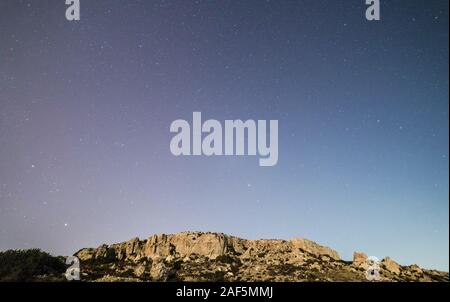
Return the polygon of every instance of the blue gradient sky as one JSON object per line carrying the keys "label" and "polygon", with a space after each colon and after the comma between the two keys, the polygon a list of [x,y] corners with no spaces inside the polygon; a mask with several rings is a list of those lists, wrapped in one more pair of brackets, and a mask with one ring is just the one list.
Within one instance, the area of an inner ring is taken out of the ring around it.
{"label": "blue gradient sky", "polygon": [[[56,254],[70,255],[80,248],[122,241],[137,236],[144,238],[154,233],[170,233],[188,230],[219,231],[251,239],[305,237],[334,248],[347,260],[356,249],[380,258],[388,255],[402,264],[413,264],[449,271],[449,155],[448,1],[382,1],[382,21],[368,23],[364,17],[365,5],[363,0],[335,1],[236,1],[123,1],[109,0],[81,1],[81,22],[66,22],[64,0],[1,0],[0,9],[0,249],[38,247]],[[201,111],[205,119],[279,119],[279,163],[273,168],[258,167],[258,157],[174,157],[170,152],[170,123],[178,118],[191,120],[193,111]]]}

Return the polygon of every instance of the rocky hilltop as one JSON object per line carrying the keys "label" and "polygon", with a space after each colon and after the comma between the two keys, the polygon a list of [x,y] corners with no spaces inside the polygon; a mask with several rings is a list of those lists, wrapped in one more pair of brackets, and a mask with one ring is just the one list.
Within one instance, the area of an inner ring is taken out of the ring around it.
{"label": "rocky hilltop", "polygon": [[[103,245],[97,248],[85,248],[74,254],[81,260],[81,278],[85,281],[245,281],[367,281],[367,272],[372,265],[365,254],[356,252],[353,261],[343,261],[335,250],[303,238],[297,238],[290,240],[247,240],[219,233],[184,232],[171,235],[154,235],[146,240],[135,238],[126,242],[109,245]],[[448,273],[431,270],[421,269],[417,265],[401,266],[388,257],[382,260],[377,271],[376,279],[382,281],[449,281]]]}

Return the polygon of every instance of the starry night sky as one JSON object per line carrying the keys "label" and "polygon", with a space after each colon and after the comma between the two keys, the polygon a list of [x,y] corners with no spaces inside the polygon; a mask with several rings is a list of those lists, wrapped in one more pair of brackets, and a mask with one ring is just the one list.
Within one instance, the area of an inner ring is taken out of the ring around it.
{"label": "starry night sky", "polygon": [[[252,239],[305,237],[334,248],[347,260],[356,249],[381,258],[387,255],[402,263],[449,270],[449,127],[449,69],[448,50],[449,3],[445,0],[382,0],[381,22],[367,22],[363,0],[287,0],[159,1],[81,0],[81,22],[66,22],[64,0],[1,0],[0,8],[0,249],[38,247],[56,254],[70,255],[80,248],[123,241],[136,236],[144,238],[154,233],[171,233],[188,230],[217,231]],[[279,119],[279,161],[276,167],[259,167],[257,157],[174,157],[169,150],[171,122],[177,119],[192,120],[192,111],[201,111],[205,119]]]}

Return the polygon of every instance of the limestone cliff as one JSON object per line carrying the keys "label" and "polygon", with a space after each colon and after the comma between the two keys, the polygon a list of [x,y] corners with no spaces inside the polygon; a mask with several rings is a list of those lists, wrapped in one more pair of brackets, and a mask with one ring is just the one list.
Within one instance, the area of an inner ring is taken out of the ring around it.
{"label": "limestone cliff", "polygon": [[[170,280],[187,281],[368,281],[367,273],[370,268],[368,257],[363,253],[355,253],[353,261],[342,261],[335,250],[303,238],[297,238],[290,240],[247,240],[219,233],[185,232],[171,235],[154,235],[145,240],[135,238],[126,242],[109,245],[103,245],[97,248],[85,248],[75,254],[81,261],[82,278],[87,281],[166,281]],[[388,257],[382,260],[377,271],[377,280],[386,281],[448,281],[448,273],[420,269],[417,265],[401,266]]]}

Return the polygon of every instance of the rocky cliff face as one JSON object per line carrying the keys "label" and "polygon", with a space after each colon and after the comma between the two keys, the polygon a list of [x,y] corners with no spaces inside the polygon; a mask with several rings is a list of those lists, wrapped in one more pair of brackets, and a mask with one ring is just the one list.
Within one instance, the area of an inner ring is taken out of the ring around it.
{"label": "rocky cliff face", "polygon": [[[74,254],[81,260],[82,279],[86,281],[250,281],[367,281],[367,272],[370,268],[370,262],[364,253],[355,253],[353,262],[342,261],[336,251],[306,239],[298,238],[287,241],[283,240],[247,240],[219,233],[184,232],[172,235],[154,235],[146,240],[133,239],[123,243],[83,249]],[[448,281],[448,274],[430,270],[423,270],[416,266],[401,266],[389,258],[385,258],[380,265],[376,280],[389,281]]]}

